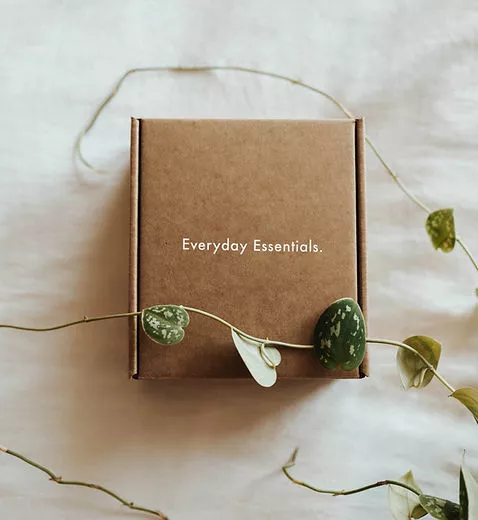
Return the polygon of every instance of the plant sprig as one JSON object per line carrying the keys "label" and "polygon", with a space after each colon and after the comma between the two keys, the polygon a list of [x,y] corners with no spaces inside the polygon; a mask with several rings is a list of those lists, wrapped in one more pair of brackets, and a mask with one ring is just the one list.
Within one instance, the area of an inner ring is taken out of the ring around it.
{"label": "plant sprig", "polygon": [[[241,330],[226,320],[209,312],[192,307],[172,305],[158,305],[138,311],[83,318],[58,325],[41,328],[6,324],[0,324],[0,328],[9,328],[22,331],[47,332],[96,321],[124,318],[140,318],[143,330],[150,339],[163,345],[170,345],[181,342],[190,321],[188,311],[214,320],[230,329],[234,343],[244,362],[257,382],[263,386],[273,386],[277,376],[276,369],[282,359],[276,347],[314,349],[324,367],[330,369],[338,368],[352,370],[360,365],[365,354],[365,343],[383,344],[398,347],[397,361],[404,388],[424,388],[435,377],[450,391],[451,395],[467,407],[478,422],[478,391],[472,388],[456,389],[438,373],[437,368],[441,352],[441,344],[425,336],[414,336],[402,342],[377,338],[367,338],[365,334],[365,321],[359,305],[349,297],[334,301],[320,316],[314,329],[314,345],[303,345],[255,337]],[[460,505],[440,498],[423,494],[416,484],[410,471],[399,480],[384,480],[349,490],[333,490],[318,488],[293,477],[290,470],[295,464],[297,453],[296,449],[290,459],[282,468],[283,473],[293,483],[319,493],[335,495],[349,495],[388,485],[390,506],[400,512],[395,517],[406,509],[409,514],[402,519],[419,518],[428,512],[436,518],[448,520],[476,520],[475,516],[467,513],[478,501],[478,486],[467,469],[462,465],[460,481]],[[159,511],[135,505],[104,486],[82,481],[66,480],[49,469],[19,453],[6,448],[0,450],[43,472],[56,484],[92,488],[108,495],[130,509],[147,513],[166,520],[166,516]],[[410,500],[409,492],[417,498]]]}
{"label": "plant sprig", "polygon": [[416,489],[402,482],[395,480],[381,480],[371,484],[348,490],[340,490],[322,489],[297,479],[293,477],[290,471],[296,464],[296,460],[299,450],[300,449],[296,448],[287,462],[282,467],[283,474],[293,483],[300,486],[321,494],[328,494],[334,496],[347,496],[363,492],[372,489],[384,486],[393,485],[403,488],[417,495],[421,494]]}
{"label": "plant sprig", "polygon": [[25,331],[43,332],[56,330],[85,323],[128,317],[140,317],[143,330],[148,337],[155,342],[164,345],[171,345],[181,342],[190,321],[189,312],[195,313],[216,321],[230,329],[235,347],[255,380],[261,385],[267,387],[271,386],[276,382],[277,376],[276,370],[281,361],[281,356],[276,347],[307,349],[313,349],[322,365],[327,369],[355,370],[360,366],[365,356],[366,344],[383,344],[397,347],[397,365],[404,388],[425,388],[434,377],[450,392],[450,396],[455,398],[468,408],[478,423],[478,391],[472,388],[455,389],[437,370],[441,352],[441,345],[432,338],[425,336],[412,336],[403,342],[387,339],[365,337],[365,320],[358,304],[352,298],[343,298],[334,302],[319,316],[314,333],[314,341],[312,345],[289,343],[273,339],[256,337],[242,330],[219,316],[197,308],[179,305],[156,305],[139,311],[84,318],[54,326],[40,328],[5,324],[0,324],[0,328],[8,328]]}
{"label": "plant sprig", "polygon": [[[398,347],[397,362],[404,389],[412,387],[423,388],[435,377],[450,391],[452,396],[468,408],[478,422],[478,391],[472,388],[456,389],[438,373],[437,368],[441,352],[441,345],[431,338],[424,336],[414,336],[402,342],[377,338],[367,338],[365,332],[365,320],[358,304],[352,298],[342,298],[329,305],[319,317],[314,332],[314,345],[304,345],[261,338],[248,334],[224,319],[209,312],[192,307],[173,305],[158,305],[138,311],[83,318],[58,325],[41,328],[6,324],[0,324],[0,328],[9,328],[22,331],[47,332],[96,321],[124,318],[140,318],[143,330],[150,339],[162,345],[171,345],[181,342],[185,335],[185,330],[190,321],[188,311],[216,321],[230,329],[235,346],[254,379],[263,386],[273,386],[277,377],[276,367],[281,363],[281,356],[276,347],[314,349],[322,365],[328,369],[354,370],[363,362],[366,343],[384,344]],[[294,483],[320,493],[336,495],[349,495],[388,485],[393,502],[400,510],[403,496],[393,490],[398,487],[416,495],[413,510],[421,512],[419,516],[413,516],[411,510],[409,518],[420,518],[422,510],[440,519],[451,520],[477,520],[472,516],[463,516],[462,512],[468,505],[466,493],[475,491],[466,490],[460,493],[460,505],[435,497],[423,494],[407,481],[388,480],[383,480],[351,490],[330,490],[317,488],[294,478],[289,471],[295,464],[297,449],[282,469],[285,475]],[[163,513],[136,505],[127,501],[114,492],[100,485],[79,481],[65,480],[47,468],[16,452],[5,448],[0,448],[5,453],[17,458],[47,474],[57,484],[92,488],[107,494],[129,508],[154,515],[165,520]],[[462,468],[462,475],[467,475],[472,490],[478,487],[467,470]],[[411,502],[405,496],[407,508]],[[475,504],[477,497],[469,503]],[[410,481],[414,484],[413,475]]]}
{"label": "plant sprig", "polygon": [[295,478],[290,471],[296,464],[298,449],[295,449],[287,463],[282,466],[282,472],[293,484],[303,487],[317,493],[335,496],[346,496],[360,493],[384,486],[388,486],[389,494],[389,508],[396,520],[406,520],[417,519],[429,514],[438,520],[476,520],[478,512],[478,484],[463,461],[460,470],[460,483],[459,504],[452,501],[423,493],[415,480],[411,471],[402,476],[399,480],[386,479],[356,488],[347,490],[333,490],[320,488]]}
{"label": "plant sprig", "polygon": [[[74,145],[74,152],[77,159],[89,169],[98,171],[85,157],[82,150],[83,140],[90,132],[105,109],[114,99],[127,79],[132,76],[143,73],[171,72],[176,73],[190,73],[222,71],[229,71],[252,74],[284,81],[308,90],[325,98],[331,102],[349,119],[355,119],[351,111],[333,96],[323,90],[301,81],[284,75],[252,68],[237,66],[223,66],[210,65],[189,67],[177,66],[162,66],[142,67],[129,69],[118,79],[113,88],[96,110],[88,123],[78,136]],[[427,205],[409,189],[398,174],[393,170],[380,153],[370,138],[366,136],[365,141],[386,171],[401,190],[410,200],[427,214],[425,226],[434,248],[450,253],[457,243],[478,273],[478,263],[461,237],[455,234],[453,210],[448,208],[433,210]],[[475,292],[478,296],[478,287]]]}
{"label": "plant sprig", "polygon": [[168,520],[167,516],[159,510],[155,510],[137,505],[133,502],[127,500],[123,498],[115,492],[101,485],[83,481],[67,480],[53,472],[53,471],[44,466],[17,452],[4,447],[0,447],[0,451],[17,459],[22,461],[32,467],[37,469],[47,475],[52,482],[61,485],[79,487],[84,487],[96,490],[109,496],[124,506],[131,510],[142,512],[159,518],[162,520]]}

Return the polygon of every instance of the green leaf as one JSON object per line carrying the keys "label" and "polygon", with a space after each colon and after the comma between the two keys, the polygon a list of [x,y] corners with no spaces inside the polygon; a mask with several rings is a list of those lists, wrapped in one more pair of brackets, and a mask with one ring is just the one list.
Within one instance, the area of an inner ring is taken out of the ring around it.
{"label": "green leaf", "polygon": [[419,504],[413,509],[411,518],[414,519],[419,519],[427,515],[428,513],[423,507],[421,504]]}
{"label": "green leaf", "polygon": [[458,400],[463,404],[470,410],[474,417],[478,423],[478,391],[473,388],[469,387],[465,387],[457,390],[450,395],[450,397],[453,397]]}
{"label": "green leaf", "polygon": [[[421,506],[417,495],[399,486],[389,485],[388,488],[388,494],[389,508],[395,520],[409,520],[412,518],[417,519],[426,515],[427,511]],[[421,490],[415,481],[412,473],[410,470],[398,480],[408,485],[417,490],[421,494]]]}
{"label": "green leaf", "polygon": [[277,377],[276,367],[281,361],[281,355],[277,348],[270,345],[265,345],[240,335],[236,331],[232,330],[232,337],[238,352],[252,376],[258,384],[264,387],[270,387],[275,384]]}
{"label": "green leaf", "polygon": [[184,329],[189,323],[189,316],[182,306],[168,305],[162,305],[160,306],[154,306],[143,310],[141,316],[141,321],[143,329],[147,336],[155,342],[162,344],[175,344],[180,342],[184,337]]}
{"label": "green leaf", "polygon": [[419,496],[419,501],[422,507],[434,518],[441,520],[460,520],[460,506],[453,502],[443,499],[423,494]]}
{"label": "green leaf", "polygon": [[314,349],[322,366],[329,369],[353,370],[359,367],[363,360],[366,348],[366,337],[364,316],[358,304],[352,298],[342,298],[331,304],[320,316],[314,331]]}
{"label": "green leaf", "polygon": [[[397,365],[403,387],[407,390],[412,387],[419,388],[423,388],[429,384],[433,377],[433,373],[431,371],[419,357],[412,352],[401,347],[397,353]],[[437,368],[441,352],[441,344],[427,336],[413,336],[404,340],[404,343],[410,346],[422,355],[435,368]]]}
{"label": "green leaf", "polygon": [[478,520],[478,484],[469,470],[463,462],[460,471],[460,496],[461,520]]}
{"label": "green leaf", "polygon": [[451,252],[454,248],[456,239],[453,209],[449,208],[447,209],[441,209],[430,213],[426,221],[426,229],[429,236],[435,249],[440,249],[444,252]]}

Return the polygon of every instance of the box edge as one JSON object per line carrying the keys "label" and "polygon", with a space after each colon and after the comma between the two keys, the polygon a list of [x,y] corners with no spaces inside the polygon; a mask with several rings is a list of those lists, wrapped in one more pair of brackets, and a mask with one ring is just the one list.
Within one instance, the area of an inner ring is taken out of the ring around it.
{"label": "box edge", "polygon": [[[364,121],[362,117],[355,120],[356,144],[355,150],[356,158],[356,195],[357,199],[356,206],[357,214],[356,218],[357,226],[357,277],[358,301],[363,312],[367,325],[368,302],[367,297],[367,260],[366,237],[366,189],[365,146],[365,138]],[[365,356],[359,368],[359,377],[361,378],[369,376],[369,366],[368,351],[366,350]]]}
{"label": "box edge", "polygon": [[[129,313],[138,312],[138,232],[139,228],[138,224],[139,212],[139,157],[140,135],[140,120],[136,118],[131,118],[130,173],[130,234],[129,257]],[[138,318],[135,316],[129,316],[129,379],[136,379],[138,376]]]}

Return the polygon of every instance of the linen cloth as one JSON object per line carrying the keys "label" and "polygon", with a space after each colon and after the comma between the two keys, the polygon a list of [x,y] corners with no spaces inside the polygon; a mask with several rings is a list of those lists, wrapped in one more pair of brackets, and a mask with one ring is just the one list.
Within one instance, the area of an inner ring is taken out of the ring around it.
{"label": "linen cloth", "polygon": [[[148,74],[130,78],[85,142],[84,154],[103,174],[74,167],[72,160],[73,141],[119,76],[130,67],[160,65],[240,65],[288,75],[321,88],[343,102],[355,115],[365,117],[368,135],[409,188],[432,208],[455,207],[458,231],[473,252],[478,255],[477,108],[477,2],[389,1],[230,0],[122,1],[1,0],[0,5],[0,164],[0,322],[42,327],[94,315],[125,312],[128,301],[128,154],[130,117],[342,118],[331,103],[301,88],[275,80],[231,72],[204,74]],[[468,464],[478,477],[476,426],[469,413],[436,382],[421,392],[404,392],[399,383],[393,347],[370,346],[371,377],[360,381],[279,382],[272,390],[260,389],[252,381],[136,382],[127,381],[127,322],[114,320],[45,333],[0,330],[1,403],[0,444],[21,452],[67,478],[101,483],[140,505],[163,510],[172,520],[275,519],[388,519],[386,488],[348,497],[323,496],[290,484],[279,470],[295,447],[301,447],[294,475],[319,487],[344,489],[402,475],[410,468],[425,492],[457,500],[459,465],[464,448]],[[424,230],[425,213],[408,200],[368,149],[369,336],[401,340],[413,334],[430,334],[444,344],[440,371],[456,386],[478,386],[477,274],[460,248],[448,255],[434,251]],[[143,518],[93,490],[54,486],[43,474],[4,454],[0,458],[0,516],[10,520]]]}

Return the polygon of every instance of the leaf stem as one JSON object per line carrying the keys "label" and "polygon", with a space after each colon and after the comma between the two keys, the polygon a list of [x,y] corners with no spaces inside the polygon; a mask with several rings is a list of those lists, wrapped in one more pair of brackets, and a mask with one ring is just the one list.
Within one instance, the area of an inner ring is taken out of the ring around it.
{"label": "leaf stem", "polygon": [[135,316],[140,315],[141,311],[136,312],[132,312],[116,314],[101,316],[94,317],[90,317],[84,316],[82,319],[65,323],[65,324],[42,328],[38,328],[21,326],[6,324],[0,324],[0,328],[6,328],[18,330],[40,332],[44,332],[57,330],[84,323],[120,318]]}
{"label": "leaf stem", "polygon": [[478,264],[477,262],[472,255],[470,251],[463,241],[461,237],[457,236],[455,239],[456,241],[461,247],[465,253],[472,263],[476,271],[478,271]]}
{"label": "leaf stem", "polygon": [[99,491],[111,497],[129,509],[142,512],[147,513],[160,518],[163,520],[167,520],[167,517],[160,511],[147,508],[136,505],[132,502],[127,501],[116,493],[103,486],[96,484],[82,481],[64,480],[61,476],[57,475],[51,470],[19,453],[4,447],[0,447],[0,451],[18,459],[46,474],[50,479],[52,481],[60,485],[66,485],[80,487],[85,487]]}
{"label": "leaf stem", "polygon": [[429,215],[433,211],[416,196],[410,191],[399,177],[391,168],[386,162],[382,156],[377,149],[373,142],[367,137],[364,139],[370,148],[374,153],[382,165],[399,187],[406,196]]}
{"label": "leaf stem", "polygon": [[282,468],[283,473],[289,480],[295,484],[306,488],[318,493],[329,494],[335,496],[345,496],[360,493],[378,487],[392,485],[403,488],[417,495],[421,495],[418,491],[412,487],[402,482],[393,480],[383,480],[357,488],[348,490],[331,490],[318,488],[307,483],[299,480],[292,476],[289,470],[295,466],[295,461],[298,453],[298,449],[296,449],[287,463]]}
{"label": "leaf stem", "polygon": [[184,309],[188,311],[197,313],[205,316],[215,320],[233,330],[242,336],[251,340],[262,344],[269,345],[283,346],[291,348],[310,349],[314,348],[313,345],[308,345],[289,343],[260,338],[250,335],[239,329],[230,323],[220,317],[208,312],[195,308],[184,306],[180,306]]}
{"label": "leaf stem", "polygon": [[383,344],[395,346],[402,348],[411,352],[421,359],[421,360],[440,382],[452,393],[456,392],[455,391],[454,387],[447,382],[438,372],[432,364],[420,353],[412,347],[402,342],[379,338],[366,338],[367,343]]}

